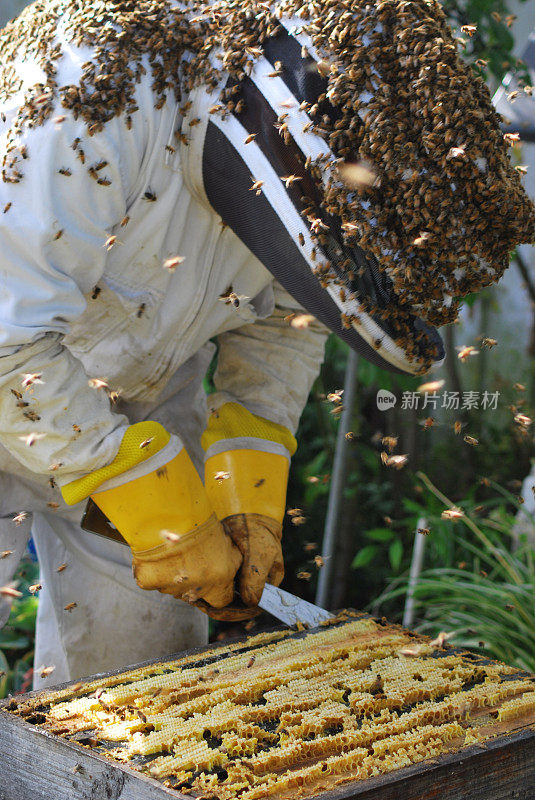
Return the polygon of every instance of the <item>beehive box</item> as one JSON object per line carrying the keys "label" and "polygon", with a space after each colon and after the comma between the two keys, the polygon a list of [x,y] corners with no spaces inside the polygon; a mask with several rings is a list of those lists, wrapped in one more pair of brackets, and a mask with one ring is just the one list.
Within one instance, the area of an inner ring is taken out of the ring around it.
{"label": "beehive box", "polygon": [[226,800],[284,799],[317,796],[325,800],[439,800],[532,800],[535,795],[535,678],[514,668],[436,642],[358,612],[346,612],[327,624],[311,631],[278,630],[195,651],[166,660],[7,700],[0,707],[0,800],[153,800],[185,796]]}

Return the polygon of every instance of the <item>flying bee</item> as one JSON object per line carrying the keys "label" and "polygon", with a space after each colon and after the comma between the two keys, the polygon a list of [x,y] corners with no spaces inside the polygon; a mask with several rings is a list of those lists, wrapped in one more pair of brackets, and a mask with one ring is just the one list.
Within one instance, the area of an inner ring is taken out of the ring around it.
{"label": "flying bee", "polygon": [[264,183],[265,182],[261,180],[257,180],[251,177],[251,180],[253,180],[253,184],[249,189],[249,191],[255,191],[258,197],[261,193],[261,189]]}
{"label": "flying bee", "polygon": [[302,177],[294,175],[291,175],[287,176],[281,176],[281,179],[284,183],[287,189],[292,187],[291,186],[296,182],[302,180]]}
{"label": "flying bee", "polygon": [[117,236],[115,235],[110,235],[106,241],[105,240],[104,246],[108,252],[109,252],[116,243],[117,241]]}
{"label": "flying bee", "polygon": [[232,305],[236,308],[239,308],[242,300],[248,300],[249,298],[244,295],[238,295],[233,289],[232,284],[219,296],[219,300],[223,301],[227,305]]}
{"label": "flying bee", "polygon": [[463,436],[463,440],[468,444],[475,446],[479,444],[479,440],[467,434]]}
{"label": "flying bee", "polygon": [[103,388],[108,388],[108,385],[106,381],[102,379],[98,378],[92,378],[88,380],[88,385],[92,388],[98,389]]}

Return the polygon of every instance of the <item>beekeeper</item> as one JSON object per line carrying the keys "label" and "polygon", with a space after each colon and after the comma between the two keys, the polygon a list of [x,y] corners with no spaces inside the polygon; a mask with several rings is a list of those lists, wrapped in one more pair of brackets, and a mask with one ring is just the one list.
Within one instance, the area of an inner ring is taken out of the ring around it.
{"label": "beekeeper", "polygon": [[[31,532],[42,569],[35,659],[37,687],[153,658],[206,642],[208,618],[194,603],[216,615],[236,600],[254,608],[266,581],[279,584],[284,574],[281,535],[288,471],[299,417],[319,368],[328,327],[375,364],[414,374],[443,356],[440,340],[432,327],[405,312],[405,337],[395,327],[397,303],[389,277],[356,245],[347,247],[331,206],[333,183],[322,187],[318,165],[329,171],[329,148],[311,118],[325,106],[326,72],[308,38],[283,19],[277,34],[255,49],[243,26],[258,25],[268,11],[260,3],[257,17],[230,4],[228,27],[205,9],[141,0],[128,13],[93,1],[56,3],[52,0],[29,9],[1,35],[4,68],[1,73],[3,178],[0,188],[0,438],[1,444],[0,549],[14,551],[0,562],[0,586],[10,581]],[[79,527],[89,498],[121,539],[130,545],[94,536]],[[216,393],[206,399],[202,381],[217,349]],[[38,667],[52,665],[56,670],[42,680]],[[234,52],[224,36],[244,39]],[[4,601],[0,623],[10,610]]]}

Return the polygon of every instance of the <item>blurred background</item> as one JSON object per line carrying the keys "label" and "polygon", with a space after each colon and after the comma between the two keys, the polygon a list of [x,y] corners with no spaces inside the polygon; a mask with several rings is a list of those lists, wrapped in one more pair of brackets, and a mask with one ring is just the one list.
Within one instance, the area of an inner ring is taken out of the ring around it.
{"label": "blurred background", "polygon": [[[321,374],[314,386],[298,430],[299,447],[292,464],[284,532],[286,572],[283,588],[332,609],[350,606],[371,611],[435,635],[444,630],[452,641],[535,672],[535,474],[532,470],[535,393],[535,248],[522,247],[513,255],[510,267],[498,285],[466,298],[456,324],[441,332],[449,350],[444,364],[424,379],[430,386],[421,388],[423,379],[393,376],[354,356],[335,337],[330,337]],[[504,130],[520,134],[511,158],[523,175],[528,193],[535,199],[535,90],[535,6],[527,0],[441,0],[456,34],[463,39],[466,58],[485,76],[504,121]],[[27,587],[38,581],[38,569],[31,547],[18,575],[24,597],[14,602],[8,625],[0,631],[0,696],[30,688],[36,600]],[[23,9],[25,0],[0,0],[0,27]],[[221,624],[211,630],[214,639],[240,632]],[[273,618],[261,617],[246,627],[272,626]],[[474,36],[462,32],[465,25],[477,25]]]}

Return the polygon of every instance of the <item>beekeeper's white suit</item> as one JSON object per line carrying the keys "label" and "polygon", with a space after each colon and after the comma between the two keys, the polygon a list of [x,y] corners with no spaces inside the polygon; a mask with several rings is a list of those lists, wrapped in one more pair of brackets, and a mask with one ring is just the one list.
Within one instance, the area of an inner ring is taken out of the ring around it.
{"label": "beekeeper's white suit", "polygon": [[[27,133],[24,178],[17,187],[0,182],[0,210],[12,202],[0,219],[0,512],[0,550],[15,551],[0,561],[0,586],[10,581],[31,531],[37,544],[43,588],[40,597],[35,664],[56,667],[44,681],[36,674],[36,686],[41,686],[157,656],[205,642],[208,620],[200,611],[170,597],[138,589],[131,574],[130,550],[79,529],[85,502],[68,509],[48,478],[67,483],[112,461],[128,424],[151,417],[181,438],[199,468],[199,438],[206,423],[206,403],[202,381],[217,344],[219,351],[215,405],[230,399],[293,431],[321,362],[326,331],[316,323],[301,331],[290,327],[285,318],[295,303],[210,207],[203,190],[201,156],[193,141],[186,147],[174,134],[184,124],[173,97],[156,112],[149,76],[137,87],[138,110],[129,131],[122,117],[114,118],[96,135],[88,137],[83,121],[51,120]],[[88,53],[66,46],[59,72],[62,83],[75,82]],[[98,174],[112,183],[104,187],[88,175],[71,145],[78,136],[82,141],[86,165],[107,162]],[[16,96],[2,109],[6,116],[0,147],[6,149],[5,136],[21,98]],[[90,378],[101,378],[121,396],[113,408],[105,391],[88,385]],[[25,64],[25,80],[29,86],[41,79],[37,69]],[[219,298],[230,288],[242,298],[238,307]],[[164,267],[165,260],[179,255],[183,260],[174,272]],[[0,607],[0,624],[5,623],[10,607],[4,600]],[[27,374],[42,376],[33,383],[22,387]],[[22,511],[28,515],[18,526],[12,518]]]}

